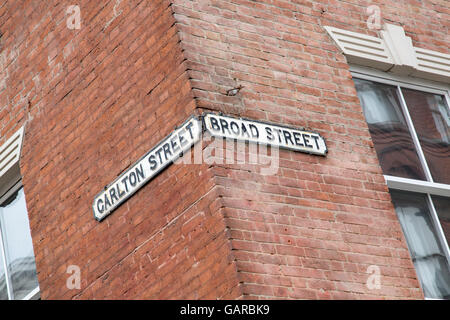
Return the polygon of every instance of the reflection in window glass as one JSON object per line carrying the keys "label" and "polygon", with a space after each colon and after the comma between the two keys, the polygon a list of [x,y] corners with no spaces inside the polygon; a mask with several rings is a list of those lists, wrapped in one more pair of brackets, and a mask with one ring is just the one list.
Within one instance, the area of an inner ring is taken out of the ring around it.
{"label": "reflection in window glass", "polygon": [[441,227],[443,231],[448,244],[450,244],[450,198],[431,195],[440,223]]}
{"label": "reflection in window glass", "polygon": [[416,193],[392,190],[391,196],[405,236],[425,297],[429,298],[444,299],[450,299],[450,273],[447,260],[444,254],[442,246],[438,238],[435,228],[431,219],[429,207],[428,207],[426,195]]}
{"label": "reflection in window glass", "polygon": [[8,271],[12,284],[13,291],[15,299],[22,299],[29,293],[38,286],[33,248],[29,225],[28,217],[23,189],[20,189],[7,200],[0,208],[0,222],[3,240],[5,248]]}
{"label": "reflection in window glass", "polygon": [[4,264],[1,252],[0,255],[0,300],[7,300],[8,298],[7,287],[6,280],[6,276],[4,270]]}
{"label": "reflection in window glass", "polygon": [[432,176],[435,182],[450,184],[450,112],[445,100],[444,96],[408,89],[402,89],[402,92],[422,148]]}
{"label": "reflection in window glass", "polygon": [[425,176],[412,139],[404,117],[402,113],[396,87],[358,79],[354,79],[355,84],[358,94],[375,148],[384,174],[414,179],[425,180]]}

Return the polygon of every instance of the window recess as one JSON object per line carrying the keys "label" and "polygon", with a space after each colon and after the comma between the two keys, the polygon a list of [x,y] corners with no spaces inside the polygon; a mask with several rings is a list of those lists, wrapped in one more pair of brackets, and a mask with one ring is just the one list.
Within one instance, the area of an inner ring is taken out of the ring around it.
{"label": "window recess", "polygon": [[425,296],[430,299],[450,299],[450,120],[449,89],[444,85],[434,85],[430,82],[416,81],[410,77],[391,76],[370,70],[351,67],[355,85],[386,182],[390,190],[392,200],[402,227],[415,268]]}

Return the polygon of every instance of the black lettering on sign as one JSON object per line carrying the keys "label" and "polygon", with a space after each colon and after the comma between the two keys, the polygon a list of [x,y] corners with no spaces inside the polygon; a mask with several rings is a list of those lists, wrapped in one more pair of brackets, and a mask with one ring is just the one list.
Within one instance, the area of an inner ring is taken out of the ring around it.
{"label": "black lettering on sign", "polygon": [[304,144],[301,142],[300,138],[301,140],[301,134],[297,132],[293,132],[294,139],[295,143],[297,146],[302,146],[303,148]]}
{"label": "black lettering on sign", "polygon": [[268,122],[263,122],[255,120],[248,120],[241,118],[235,118],[230,116],[206,114],[204,117],[205,121],[206,129],[212,136],[219,136],[243,140],[245,141],[273,145],[283,148],[300,152],[305,152],[311,154],[326,155],[327,149],[325,141],[319,134],[312,131],[305,131],[301,128],[296,129],[292,127],[283,125],[272,124]]}
{"label": "black lettering on sign", "polygon": [[172,154],[170,150],[170,147],[168,143],[165,143],[163,146],[164,153],[166,161],[168,161],[169,157],[166,155],[169,154],[169,156],[172,156]]}
{"label": "black lettering on sign", "polygon": [[281,135],[280,134],[281,130],[279,129],[274,129],[277,134],[278,138],[278,142],[281,143],[282,142],[281,139]]}
{"label": "black lettering on sign", "polygon": [[210,119],[211,126],[214,131],[220,131],[220,127],[218,122],[217,119],[211,116]]}
{"label": "black lettering on sign", "polygon": [[293,143],[291,139],[291,135],[289,131],[285,130],[283,130],[283,134],[285,139],[286,145],[288,142],[288,140],[291,144],[292,146],[293,144]]}
{"label": "black lettering on sign", "polygon": [[275,139],[273,135],[272,130],[270,127],[265,127],[266,132],[267,134],[267,138],[269,141],[273,141]]}
{"label": "black lettering on sign", "polygon": [[306,147],[312,148],[313,146],[308,143],[310,142],[309,139],[311,137],[309,134],[305,134],[304,132],[303,137],[304,143]]}
{"label": "black lettering on sign", "polygon": [[103,213],[105,208],[103,200],[100,197],[97,201],[97,210],[100,212],[98,213]]}
{"label": "black lettering on sign", "polygon": [[114,204],[114,200],[118,201],[118,199],[116,195],[116,190],[113,188],[112,187],[109,191],[111,199],[112,204]]}
{"label": "black lettering on sign", "polygon": [[116,186],[119,199],[123,197],[126,193],[125,191],[124,193],[124,191],[120,189],[119,185],[117,182]]}
{"label": "black lettering on sign", "polygon": [[[151,170],[155,170],[158,164],[157,163],[155,159],[155,155],[151,155],[148,159],[149,160],[150,168]],[[127,191],[128,193],[128,189],[127,187]]]}
{"label": "black lettering on sign", "polygon": [[188,143],[184,136],[182,135],[185,133],[185,129],[181,129],[183,130],[180,130],[179,135],[179,139],[181,148],[182,148]]}
{"label": "black lettering on sign", "polygon": [[137,168],[135,169],[139,184],[141,182],[141,178],[143,181],[145,178],[144,171],[142,166],[142,162],[139,167],[135,167]]}
{"label": "black lettering on sign", "polygon": [[242,122],[241,128],[243,137],[244,135],[248,137],[249,139],[250,137],[250,135],[247,128],[246,127],[244,122]]}
{"label": "black lettering on sign", "polygon": [[231,121],[230,124],[231,131],[237,136],[239,136],[240,135],[240,131],[239,126],[235,121]]}
{"label": "black lettering on sign", "polygon": [[228,134],[231,134],[228,128],[228,124],[226,120],[222,119],[220,119],[220,124],[222,128],[222,133],[225,134],[225,129],[227,130]]}
{"label": "black lettering on sign", "polygon": [[125,186],[126,192],[128,192],[128,183],[127,185],[128,176],[125,176],[121,181]]}
{"label": "black lettering on sign", "polygon": [[178,146],[177,141],[176,143],[176,138],[178,138],[179,141],[179,137],[173,137],[170,140],[171,146],[174,153],[176,153],[181,149]]}
{"label": "black lettering on sign", "polygon": [[255,125],[251,124],[249,124],[250,131],[252,135],[253,138],[259,138],[259,133],[258,129]]}
{"label": "black lettering on sign", "polygon": [[111,202],[110,202],[107,194],[105,191],[104,198],[105,205],[105,209],[106,211],[108,207],[111,207]]}
{"label": "black lettering on sign", "polygon": [[160,152],[161,154],[162,148],[159,148],[156,152],[157,156],[158,155],[160,162],[158,163],[162,164],[162,158]]}
{"label": "black lettering on sign", "polygon": [[133,187],[137,184],[137,180],[135,172],[131,172],[129,175],[129,180],[132,187]]}
{"label": "black lettering on sign", "polygon": [[[191,146],[200,139],[202,131],[202,125],[200,120],[195,117],[191,117],[181,127],[177,129],[161,141],[129,169],[124,172],[100,193],[95,198],[92,206],[95,218],[100,221],[108,215],[126,199],[133,194],[148,181],[173,161],[175,157],[182,154],[184,150]],[[215,125],[216,129],[220,129],[218,118],[211,121]]]}
{"label": "black lettering on sign", "polygon": [[319,137],[314,135],[312,135],[310,136],[314,139],[315,143],[317,149],[319,149],[319,146],[318,141]]}
{"label": "black lettering on sign", "polygon": [[187,124],[186,127],[190,134],[192,141],[194,138],[194,136],[191,128],[193,125],[193,123],[191,122]]}

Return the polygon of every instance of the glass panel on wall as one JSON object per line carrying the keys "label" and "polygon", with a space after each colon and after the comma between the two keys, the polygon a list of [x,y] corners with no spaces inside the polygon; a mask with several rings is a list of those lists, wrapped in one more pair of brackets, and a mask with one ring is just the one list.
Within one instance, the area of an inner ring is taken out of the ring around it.
{"label": "glass panel on wall", "polygon": [[12,284],[13,291],[15,299],[22,299],[33,290],[38,287],[34,253],[33,248],[24,193],[22,188],[17,191],[7,200],[0,206],[0,220],[3,242],[5,249],[8,271]]}
{"label": "glass panel on wall", "polygon": [[438,216],[439,221],[445,237],[447,241],[447,244],[450,244],[450,198],[432,195],[432,200]]}
{"label": "glass panel on wall", "polygon": [[[4,263],[3,258],[1,252],[0,253],[0,300],[7,300],[8,298],[7,288],[6,279],[6,275],[4,269]],[[0,249],[1,251],[1,247]]]}
{"label": "glass panel on wall", "polygon": [[396,87],[365,80],[355,79],[354,80],[357,91],[377,154],[384,174],[414,179],[425,180],[425,176],[411,136],[402,111]]}
{"label": "glass panel on wall", "polygon": [[422,194],[403,191],[391,190],[391,196],[405,236],[425,297],[429,298],[446,299],[450,299],[450,273],[447,259],[444,253],[443,248],[438,236],[431,217],[426,195]]}
{"label": "glass panel on wall", "polygon": [[445,100],[444,96],[440,95],[402,88],[402,92],[417,134],[429,168],[434,181],[441,183],[450,184],[450,112]]}

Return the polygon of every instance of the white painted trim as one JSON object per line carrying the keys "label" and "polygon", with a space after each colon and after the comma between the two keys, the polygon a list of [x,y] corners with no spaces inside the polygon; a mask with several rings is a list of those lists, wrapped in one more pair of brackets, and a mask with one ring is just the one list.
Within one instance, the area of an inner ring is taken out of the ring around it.
{"label": "white painted trim", "polygon": [[4,194],[0,196],[0,205],[6,200],[15,192],[23,186],[21,180],[19,180]]}
{"label": "white painted trim", "polygon": [[[11,300],[15,299],[14,298],[14,294],[13,289],[11,285],[12,282],[10,277],[8,268],[7,263],[7,251],[6,253],[3,237],[3,224],[4,226],[2,215],[0,210],[0,251],[2,255],[4,268],[5,272],[5,278],[8,294],[8,298]],[[10,197],[13,193],[17,191],[22,187],[22,183],[21,180],[20,180],[3,195],[0,198],[0,205]]]}
{"label": "white painted trim", "polygon": [[[443,95],[450,112],[450,85],[424,80],[420,80],[407,76],[394,75],[372,69],[356,66],[350,66],[351,75],[355,78],[377,82],[386,84],[396,86],[402,110],[410,132],[420,161],[426,177],[429,182],[433,183],[433,179],[420,143],[407,107],[401,88],[405,88],[417,90],[430,93]],[[446,186],[447,184],[434,183],[434,186]],[[420,180],[407,179],[407,180],[420,182]],[[391,177],[393,178],[404,179],[399,177]],[[450,197],[450,194],[443,195]],[[420,193],[424,191],[416,191]],[[436,193],[430,192],[432,194]]]}
{"label": "white painted trim", "polygon": [[417,59],[418,64],[416,73],[431,73],[435,74],[436,78],[442,77],[442,81],[448,80],[450,76],[450,55],[438,52],[420,48],[415,47],[415,52]]}
{"label": "white painted trim", "polygon": [[22,127],[14,133],[7,141],[0,146],[0,177],[4,175],[12,166],[19,162],[23,138],[24,127]]}
{"label": "white painted trim", "polygon": [[443,230],[436,210],[434,205],[430,194],[427,194],[427,199],[429,208],[432,210],[430,210],[432,220],[435,228],[437,232],[437,235],[440,241],[441,241],[441,245],[443,248],[445,256],[446,256],[447,262],[450,266],[450,249],[446,239],[445,234]]}
{"label": "white painted trim", "polygon": [[426,179],[431,182],[434,182],[430,171],[421,145],[417,134],[412,120],[401,89],[400,86],[397,86],[397,93],[399,97],[402,110],[415,147],[417,153],[423,169],[425,174]]}
{"label": "white painted trim", "polygon": [[414,192],[425,193],[446,197],[450,197],[450,185],[426,181],[405,178],[387,175],[384,175],[385,180],[387,185],[390,189],[394,189]]}
{"label": "white painted trim", "polygon": [[34,300],[38,294],[39,294],[40,290],[39,286],[38,286],[34,289],[28,294],[23,298],[21,299],[24,300]]}
{"label": "white painted trim", "polygon": [[[24,131],[24,127],[22,127],[14,133],[11,137],[0,146],[0,205],[11,196],[11,195],[22,187],[19,164],[21,154]],[[7,253],[5,249],[2,232],[2,226],[0,226],[0,254],[2,255],[5,274],[8,297],[11,300],[15,299],[7,264]],[[39,292],[39,285],[22,299],[23,300],[30,300],[37,296]],[[0,213],[0,222],[2,218],[1,211]]]}
{"label": "white painted trim", "polygon": [[346,57],[349,64],[354,64],[378,69],[383,71],[401,75],[413,76],[425,79],[450,83],[450,55],[445,53],[414,47],[411,38],[406,36],[403,27],[391,24],[385,24],[382,31],[380,33],[381,37],[375,37],[360,33],[353,32],[325,25],[325,29]]}
{"label": "white painted trim", "polygon": [[396,75],[371,68],[354,65],[350,65],[350,71],[353,77],[362,79],[375,81],[396,86],[399,85],[402,87],[412,89],[419,90],[431,93],[449,95],[450,93],[450,84],[423,79],[410,76],[406,76]]}
{"label": "white painted trim", "polygon": [[20,171],[20,159],[23,139],[24,131],[24,127],[19,128],[13,135],[0,146],[0,197],[16,184],[21,178]]}
{"label": "white painted trim", "polygon": [[[385,179],[388,186],[391,189],[421,193],[426,195],[427,199],[427,204],[429,209],[432,222],[435,228],[438,239],[443,249],[448,264],[450,265],[450,248],[439,220],[439,217],[432,200],[431,195],[435,195],[447,197],[450,197],[450,185],[430,182],[385,175]],[[433,299],[424,297],[427,299]]]}
{"label": "white painted trim", "polygon": [[[7,264],[6,260],[6,254],[4,246],[2,231],[1,225],[0,228],[0,253],[2,256],[4,272],[5,279],[8,297],[9,301],[10,300],[14,299],[13,291],[11,287],[11,282],[10,278]],[[0,214],[0,223],[2,219]]]}
{"label": "white painted trim", "polygon": [[450,111],[450,89],[447,95],[446,93],[444,96],[446,101],[446,103]]}
{"label": "white painted trim", "polygon": [[337,44],[347,58],[349,63],[353,63],[360,64],[376,68],[385,71],[390,70],[394,65],[394,60],[393,60],[390,52],[382,39],[367,35],[353,32],[328,26],[324,26],[328,33]]}
{"label": "white painted trim", "polygon": [[[9,275],[9,272],[6,260],[7,260],[5,248],[2,233],[2,223],[0,223],[0,254],[2,255],[4,268],[5,268],[6,286],[7,284],[8,297],[10,300],[14,300],[14,294],[13,289],[11,285],[11,279]],[[21,179],[17,183],[4,194],[0,196],[0,205],[10,197],[13,193],[18,191],[23,185]],[[34,298],[38,294],[40,290],[38,286],[25,296],[22,300],[30,300]],[[2,221],[2,216],[0,211],[0,221]]]}
{"label": "white painted trim", "polygon": [[406,36],[403,28],[400,26],[389,24],[385,24],[384,29],[380,32],[383,40],[385,43],[391,54],[391,56],[394,62],[394,67],[389,71],[394,71],[401,74],[409,74],[413,72],[417,68],[418,64],[415,51],[412,42],[411,38]]}

